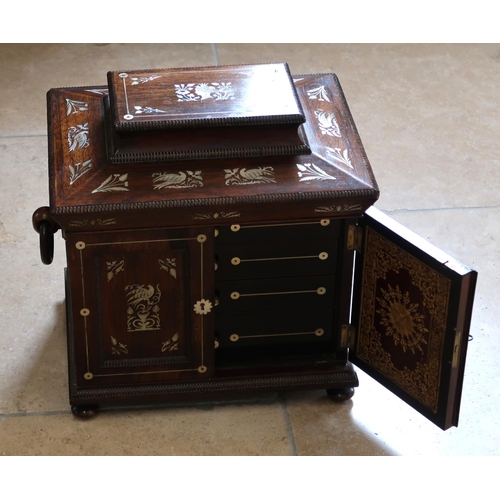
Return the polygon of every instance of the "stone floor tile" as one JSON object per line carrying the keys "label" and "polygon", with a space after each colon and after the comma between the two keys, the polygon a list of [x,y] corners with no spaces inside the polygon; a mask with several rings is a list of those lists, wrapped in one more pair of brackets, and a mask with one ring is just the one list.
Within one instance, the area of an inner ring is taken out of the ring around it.
{"label": "stone floor tile", "polygon": [[[356,401],[352,400],[341,403],[333,403],[324,391],[310,391],[304,392],[290,393],[286,395],[287,407],[297,455],[302,456],[385,456],[398,454],[392,448],[388,446],[373,433],[368,430],[364,425],[353,418],[352,413]],[[353,398],[358,398],[357,393]]]}
{"label": "stone floor tile", "polygon": [[496,89],[500,74],[500,45],[330,45],[216,44],[221,64],[287,61],[294,73],[337,72],[382,191],[378,207],[409,228],[479,272],[466,371],[459,427],[442,432],[358,369],[361,384],[352,400],[336,406],[320,391],[287,394],[285,415],[281,403],[106,412],[88,423],[75,420],[68,412],[63,272],[65,264],[64,241],[57,233],[54,264],[44,267],[39,260],[38,238],[31,225],[31,213],[40,206],[48,205],[47,156],[45,92],[56,86],[104,84],[107,70],[215,64],[211,44],[147,45],[122,44],[42,45],[0,45],[0,177],[3,189],[0,195],[0,413],[0,453],[32,455],[166,454],[369,455],[499,455],[498,416],[500,410],[498,333],[500,210],[498,202],[499,182],[497,144],[500,124],[497,111],[500,97]]}
{"label": "stone floor tile", "polygon": [[0,418],[0,455],[54,456],[58,455],[129,456],[159,455],[163,456],[180,455],[195,456],[206,455],[213,456],[290,455],[290,447],[281,403],[274,402],[269,404],[244,404],[217,406],[173,408],[150,410],[104,412],[90,420],[84,421],[77,419],[70,414],[33,415],[24,417]]}
{"label": "stone floor tile", "polygon": [[64,244],[59,232],[55,239],[55,257],[53,265],[45,266],[40,262],[38,235],[33,229],[31,219],[33,211],[40,206],[48,205],[48,190],[46,156],[46,139],[42,137],[28,138],[0,138],[0,171],[7,189],[3,190],[0,199],[0,308],[2,312],[2,327],[0,333],[0,413],[59,410],[66,409],[68,397],[63,270],[65,265]]}
{"label": "stone floor tile", "polygon": [[500,78],[500,45],[495,44],[271,44],[216,44],[221,64],[253,63],[283,61],[289,64],[292,74],[333,72],[338,75],[381,191],[380,208],[387,210],[456,207],[497,206],[500,187],[500,156],[498,152],[498,141],[500,96],[496,83]]}
{"label": "stone floor tile", "polygon": [[[500,344],[498,340],[498,325],[500,321],[500,313],[498,306],[500,299],[500,208],[486,208],[482,209],[465,209],[409,212],[387,213],[394,219],[464,264],[478,271],[478,278],[472,319],[471,330],[474,340],[469,344],[468,359],[480,371],[485,364],[497,366],[500,355]],[[498,395],[498,403],[500,406],[500,389]]]}
{"label": "stone floor tile", "polygon": [[390,215],[396,220],[459,260],[477,270],[479,274],[470,333],[473,337],[468,349],[459,425],[444,432],[430,422],[375,381],[358,369],[360,384],[353,399],[341,405],[335,405],[321,392],[287,397],[288,410],[298,454],[315,455],[433,455],[488,456],[500,454],[500,436],[497,417],[500,406],[500,388],[496,382],[500,376],[498,331],[500,294],[500,270],[498,264],[500,257],[500,208],[404,212]]}
{"label": "stone floor tile", "polygon": [[211,44],[130,44],[126,43],[102,44],[0,44],[0,124],[0,136],[11,135],[33,135],[46,134],[46,93],[50,88],[107,84],[106,72],[114,70],[145,69],[213,65],[215,61]]}

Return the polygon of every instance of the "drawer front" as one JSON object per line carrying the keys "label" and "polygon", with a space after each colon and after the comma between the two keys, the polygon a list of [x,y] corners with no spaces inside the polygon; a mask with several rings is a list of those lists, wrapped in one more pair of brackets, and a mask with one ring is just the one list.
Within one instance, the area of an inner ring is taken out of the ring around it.
{"label": "drawer front", "polygon": [[286,223],[252,224],[236,224],[217,227],[216,238],[216,244],[219,245],[243,244],[254,243],[258,241],[280,241],[284,239],[291,240],[303,239],[312,240],[320,240],[328,237],[329,238],[337,239],[340,233],[341,221],[326,219],[321,220]]}
{"label": "drawer front", "polygon": [[218,233],[215,241],[216,281],[277,277],[334,274],[336,270],[340,221],[322,221],[307,222],[292,224],[276,224],[247,226],[241,225],[225,226],[218,229]]}
{"label": "drawer front", "polygon": [[336,270],[337,258],[337,246],[335,241],[288,241],[272,242],[264,241],[259,244],[235,245],[229,245],[222,247],[216,247],[216,281],[289,276],[296,276],[334,274]]}
{"label": "drawer front", "polygon": [[216,314],[231,312],[258,311],[285,309],[299,309],[325,307],[329,308],[333,304],[335,277],[331,275],[318,276],[294,277],[264,279],[216,282]]}
{"label": "drawer front", "polygon": [[245,349],[249,347],[272,345],[278,345],[282,346],[302,344],[322,344],[331,340],[332,336],[332,320],[333,312],[329,309],[320,309],[286,309],[267,311],[252,311],[240,313],[231,313],[216,315],[215,321],[216,337],[218,344],[218,349]]}

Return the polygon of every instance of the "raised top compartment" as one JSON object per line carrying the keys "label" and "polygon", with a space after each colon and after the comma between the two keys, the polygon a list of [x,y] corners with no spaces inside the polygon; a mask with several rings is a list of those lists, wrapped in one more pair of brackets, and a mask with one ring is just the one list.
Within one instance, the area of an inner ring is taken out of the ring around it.
{"label": "raised top compartment", "polygon": [[107,114],[108,158],[114,163],[187,159],[219,158],[311,153],[300,130],[300,125],[306,121],[286,62],[267,64],[152,70],[114,71],[107,73],[110,99]]}

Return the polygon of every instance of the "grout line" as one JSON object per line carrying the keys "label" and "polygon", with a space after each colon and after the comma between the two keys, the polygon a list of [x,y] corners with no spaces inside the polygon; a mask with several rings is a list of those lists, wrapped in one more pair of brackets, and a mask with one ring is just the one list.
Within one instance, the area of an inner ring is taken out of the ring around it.
{"label": "grout line", "polygon": [[297,456],[296,446],[292,426],[288,410],[285,396],[281,392],[278,397],[282,411],[286,427],[286,431],[290,450],[292,456]]}
{"label": "grout line", "polygon": [[426,212],[433,212],[456,211],[471,210],[492,209],[496,209],[500,208],[500,205],[493,205],[489,206],[478,206],[456,207],[428,208],[410,209],[399,209],[393,210],[379,209],[384,213],[392,215],[397,214],[411,213]]}
{"label": "grout line", "polygon": [[16,413],[0,414],[0,419],[16,418],[21,417],[45,416],[60,415],[64,415],[73,413],[69,410],[61,410],[57,411],[52,411],[30,412],[22,412]]}
{"label": "grout line", "polygon": [[34,138],[47,137],[47,134],[41,134],[39,135],[12,135],[14,136],[6,135],[1,135],[0,138],[1,139],[29,138]]}
{"label": "grout line", "polygon": [[215,64],[216,66],[220,66],[220,63],[218,55],[217,47],[215,43],[211,43],[213,54],[215,60]]}

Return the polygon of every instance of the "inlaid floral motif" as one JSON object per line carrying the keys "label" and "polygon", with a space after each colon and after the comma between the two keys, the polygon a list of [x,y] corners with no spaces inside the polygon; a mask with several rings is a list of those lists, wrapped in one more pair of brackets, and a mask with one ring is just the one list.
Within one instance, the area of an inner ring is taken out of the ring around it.
{"label": "inlaid floral motif", "polygon": [[162,352],[169,352],[176,351],[178,350],[179,342],[178,344],[179,337],[179,333],[177,332],[170,339],[165,342],[162,343],[161,353]]}
{"label": "inlaid floral motif", "polygon": [[128,354],[128,352],[127,345],[123,344],[116,339],[115,337],[111,336],[111,354],[114,355]]}
{"label": "inlaid floral motif", "polygon": [[319,207],[315,208],[315,212],[319,213],[338,212],[342,212],[355,211],[362,210],[362,205],[358,204],[356,205],[347,205],[327,206]]}
{"label": "inlaid floral motif", "polygon": [[67,117],[71,114],[76,114],[79,112],[88,111],[88,103],[81,101],[66,99],[67,109]]}
{"label": "inlaid floral motif", "polygon": [[113,225],[117,223],[117,219],[113,218],[109,218],[111,219],[105,219],[87,220],[89,219],[84,220],[80,220],[70,221],[69,224],[71,226],[82,226],[89,225],[93,226],[98,225]]}
{"label": "inlaid floral motif", "polygon": [[397,284],[393,289],[389,283],[386,289],[380,289],[382,296],[376,298],[380,308],[375,311],[381,316],[380,324],[385,328],[385,335],[391,337],[395,345],[400,345],[405,353],[409,349],[414,355],[416,349],[423,353],[422,345],[427,344],[424,334],[428,334],[428,330],[424,325],[424,316],[418,312],[420,308],[419,303],[412,303],[408,292],[403,293]]}
{"label": "inlaid floral motif", "polygon": [[86,89],[87,92],[89,92],[101,95],[108,95],[110,90],[102,88],[104,89]]}
{"label": "inlaid floral motif", "polygon": [[92,193],[106,192],[115,191],[128,191],[128,183],[127,179],[129,174],[122,174],[124,175],[117,174],[113,174],[107,178],[99,187],[92,191]]}
{"label": "inlaid floral motif", "polygon": [[89,159],[88,161],[76,163],[73,167],[73,164],[68,166],[70,173],[70,185],[74,184],[75,181],[81,177],[86,173],[92,168],[92,160]]}
{"label": "inlaid floral motif", "polygon": [[161,292],[158,283],[156,289],[151,285],[145,285],[136,284],[129,285],[124,289],[127,293],[127,332],[156,330],[160,329],[160,320],[159,313],[160,309],[158,305],[161,297]]}
{"label": "inlaid floral motif", "polygon": [[169,274],[175,278],[177,277],[176,270],[176,259],[174,258],[166,258],[165,260],[159,259],[158,261],[161,269],[168,272]]}
{"label": "inlaid floral motif", "polygon": [[209,219],[230,218],[238,217],[242,216],[240,212],[212,212],[214,213],[200,214],[195,214],[194,219]]}
{"label": "inlaid floral motif", "polygon": [[312,163],[306,163],[303,165],[297,163],[299,180],[300,182],[305,181],[320,180],[318,181],[327,180],[335,180],[336,178],[326,172],[322,169],[316,165]]}
{"label": "inlaid floral motif", "polygon": [[352,169],[354,168],[352,164],[348,154],[348,150],[346,149],[342,152],[341,153],[341,148],[336,148],[326,147],[327,153],[333,157],[336,160],[344,164]]}
{"label": "inlaid floral motif", "polygon": [[327,113],[317,109],[314,113],[318,120],[318,125],[323,135],[327,135],[337,137],[341,137],[340,131],[335,115],[332,113]]}
{"label": "inlaid floral motif", "polygon": [[88,123],[84,123],[86,124],[80,125],[72,126],[68,128],[68,134],[67,136],[69,152],[71,152],[75,150],[89,147],[90,145],[88,137],[89,129]]}
{"label": "inlaid floral motif", "polygon": [[203,187],[202,171],[180,171],[176,173],[152,173],[153,179],[154,189],[173,188],[188,188]]}
{"label": "inlaid floral motif", "polygon": [[156,108],[148,107],[149,106],[144,107],[140,106],[134,106],[135,112],[135,114],[150,114],[163,113],[167,113],[167,111]]}
{"label": "inlaid floral motif", "polygon": [[223,100],[234,100],[234,89],[231,82],[213,82],[215,83],[181,84],[174,84],[176,94],[178,98],[178,102],[186,102],[201,101],[206,99]]}
{"label": "inlaid floral motif", "polygon": [[309,99],[313,100],[326,101],[330,102],[330,100],[327,94],[326,90],[324,86],[319,86],[319,87],[312,89],[308,90],[307,93],[309,97]]}
{"label": "inlaid floral motif", "polygon": [[152,75],[154,76],[144,77],[130,77],[131,81],[131,85],[136,85],[146,83],[150,81],[152,81],[162,77],[159,75]]}
{"label": "inlaid floral motif", "polygon": [[272,183],[276,183],[273,167],[269,166],[267,167],[261,167],[250,169],[242,168],[224,169],[225,175],[225,181],[226,185],[242,185],[251,184]]}
{"label": "inlaid floral motif", "polygon": [[119,262],[114,261],[112,262],[107,262],[107,278],[108,282],[112,280],[118,273],[124,270],[124,260],[123,260]]}

